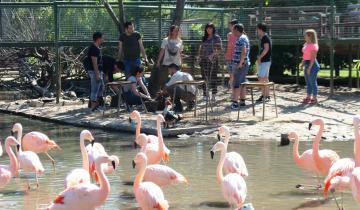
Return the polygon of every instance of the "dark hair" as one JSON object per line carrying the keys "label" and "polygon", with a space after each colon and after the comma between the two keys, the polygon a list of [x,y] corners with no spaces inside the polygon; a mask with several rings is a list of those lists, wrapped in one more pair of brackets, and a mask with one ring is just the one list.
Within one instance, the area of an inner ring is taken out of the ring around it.
{"label": "dark hair", "polygon": [[125,68],[124,63],[121,61],[117,61],[115,64],[119,69],[124,70]]}
{"label": "dark hair", "polygon": [[268,31],[267,30],[267,25],[264,23],[259,23],[256,25],[258,26],[256,27],[264,32]]}
{"label": "dark hair", "polygon": [[180,70],[180,67],[174,63],[172,63],[167,67],[169,68],[173,68],[177,70],[177,71]]}
{"label": "dark hair", "polygon": [[142,73],[144,70],[145,69],[141,66],[137,65],[133,65],[132,67],[131,76],[135,76],[136,78],[137,73]]}
{"label": "dark hair", "polygon": [[133,23],[132,21],[126,21],[124,24],[124,28],[126,29],[130,26],[134,24]]}
{"label": "dark hair", "polygon": [[93,35],[93,40],[95,43],[98,39],[102,38],[103,34],[100,32],[95,32]]}
{"label": "dark hair", "polygon": [[230,21],[229,24],[234,25],[238,24],[240,22],[236,19],[234,19]]}
{"label": "dark hair", "polygon": [[244,32],[244,28],[243,24],[239,23],[235,25],[234,25],[233,29],[241,33],[246,33]]}
{"label": "dark hair", "polygon": [[216,29],[214,24],[210,22],[211,23],[206,24],[204,32],[204,36],[202,38],[202,42],[206,41],[208,39],[209,35],[207,32],[208,27],[209,28],[212,28],[213,30],[213,35],[217,34],[216,33]]}

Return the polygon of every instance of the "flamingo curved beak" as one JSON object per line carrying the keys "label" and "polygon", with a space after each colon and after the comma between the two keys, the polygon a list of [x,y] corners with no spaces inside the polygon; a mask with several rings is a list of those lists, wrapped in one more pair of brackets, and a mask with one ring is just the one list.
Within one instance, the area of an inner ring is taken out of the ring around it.
{"label": "flamingo curved beak", "polygon": [[20,144],[18,144],[16,146],[18,152],[20,149]]}
{"label": "flamingo curved beak", "polygon": [[309,125],[308,129],[311,130],[313,124],[311,123],[309,123]]}
{"label": "flamingo curved beak", "polygon": [[132,123],[132,120],[130,116],[128,119],[129,123]]}
{"label": "flamingo curved beak", "polygon": [[137,144],[134,140],[134,148],[136,149],[138,145]]}
{"label": "flamingo curved beak", "polygon": [[115,161],[111,161],[114,171],[116,168],[116,166]]}
{"label": "flamingo curved beak", "polygon": [[10,131],[10,135],[13,136],[16,134],[12,131]]}
{"label": "flamingo curved beak", "polygon": [[217,134],[217,137],[218,141],[221,141],[221,137],[220,134]]}
{"label": "flamingo curved beak", "polygon": [[211,159],[214,159],[214,154],[216,154],[212,151],[210,151]]}
{"label": "flamingo curved beak", "polygon": [[91,142],[90,142],[92,146],[92,148],[95,142],[95,140],[91,140]]}
{"label": "flamingo curved beak", "polygon": [[133,159],[132,164],[133,168],[135,168],[136,164],[134,160]]}

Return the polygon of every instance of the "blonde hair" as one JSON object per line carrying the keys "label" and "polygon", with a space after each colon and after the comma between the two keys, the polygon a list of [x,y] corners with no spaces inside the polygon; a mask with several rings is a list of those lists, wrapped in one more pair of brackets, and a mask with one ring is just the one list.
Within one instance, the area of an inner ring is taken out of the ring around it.
{"label": "blonde hair", "polygon": [[309,36],[310,40],[313,44],[318,44],[317,34],[315,30],[313,29],[307,29],[305,32],[306,35]]}

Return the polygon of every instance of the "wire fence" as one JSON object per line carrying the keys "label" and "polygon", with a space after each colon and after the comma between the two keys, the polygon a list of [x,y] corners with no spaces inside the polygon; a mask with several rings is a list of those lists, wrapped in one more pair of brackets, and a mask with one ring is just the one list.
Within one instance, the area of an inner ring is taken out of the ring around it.
{"label": "wire fence", "polygon": [[[190,72],[196,77],[200,77],[200,70],[197,58],[205,23],[212,22],[217,26],[217,31],[222,40],[224,54],[227,42],[228,22],[233,19],[237,19],[244,25],[251,42],[251,62],[254,64],[257,53],[258,38],[256,32],[256,23],[265,22],[269,27],[269,33],[273,41],[273,65],[271,71],[271,77],[282,76],[288,73],[295,76],[302,76],[298,66],[300,59],[304,31],[309,28],[314,28],[318,33],[321,51],[319,57],[324,71],[335,70],[335,76],[347,76],[350,84],[351,78],[356,75],[351,66],[352,60],[360,56],[359,38],[360,32],[360,5],[359,1],[343,0],[335,0],[331,5],[326,0],[322,3],[317,1],[286,1],[274,0],[268,5],[255,3],[251,1],[232,2],[231,8],[227,8],[226,4],[218,4],[217,8],[206,5],[189,4],[184,11],[184,16],[181,26],[181,36],[184,42],[184,70]],[[39,71],[37,80],[44,72],[52,77],[53,87],[57,87],[58,93],[62,82],[67,79],[80,79],[86,77],[81,64],[86,51],[86,47],[91,43],[91,36],[94,31],[102,31],[105,37],[104,53],[117,58],[117,45],[119,34],[118,29],[104,7],[96,2],[53,2],[49,3],[0,3],[0,72],[1,85],[6,88],[4,81],[12,80],[8,73],[10,68],[13,75],[22,64],[19,60],[23,61]],[[175,7],[174,3],[164,2],[154,2],[150,4],[145,2],[131,3],[125,3],[125,14],[127,20],[133,20],[136,28],[142,35],[148,56],[156,61],[162,39],[166,36],[174,14]],[[219,56],[219,68],[217,85],[226,87],[226,82],[228,77],[224,55]],[[117,4],[111,3],[115,13],[119,14]],[[255,64],[251,66],[251,73],[256,74]],[[324,73],[323,77],[328,78],[330,74]],[[335,54],[330,53],[334,47]]]}

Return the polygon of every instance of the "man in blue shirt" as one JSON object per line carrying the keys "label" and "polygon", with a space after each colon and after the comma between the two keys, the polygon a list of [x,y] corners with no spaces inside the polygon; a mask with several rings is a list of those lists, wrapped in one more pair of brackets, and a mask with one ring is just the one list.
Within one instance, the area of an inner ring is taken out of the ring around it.
{"label": "man in blue shirt", "polygon": [[[234,27],[234,35],[238,37],[235,47],[232,60],[233,76],[234,79],[233,84],[233,95],[231,108],[235,110],[239,108],[239,106],[245,106],[246,90],[241,84],[246,81],[246,76],[248,73],[250,62],[249,56],[250,50],[250,43],[248,38],[244,31],[244,26],[241,24],[236,24]],[[238,103],[239,98],[240,102]]]}

